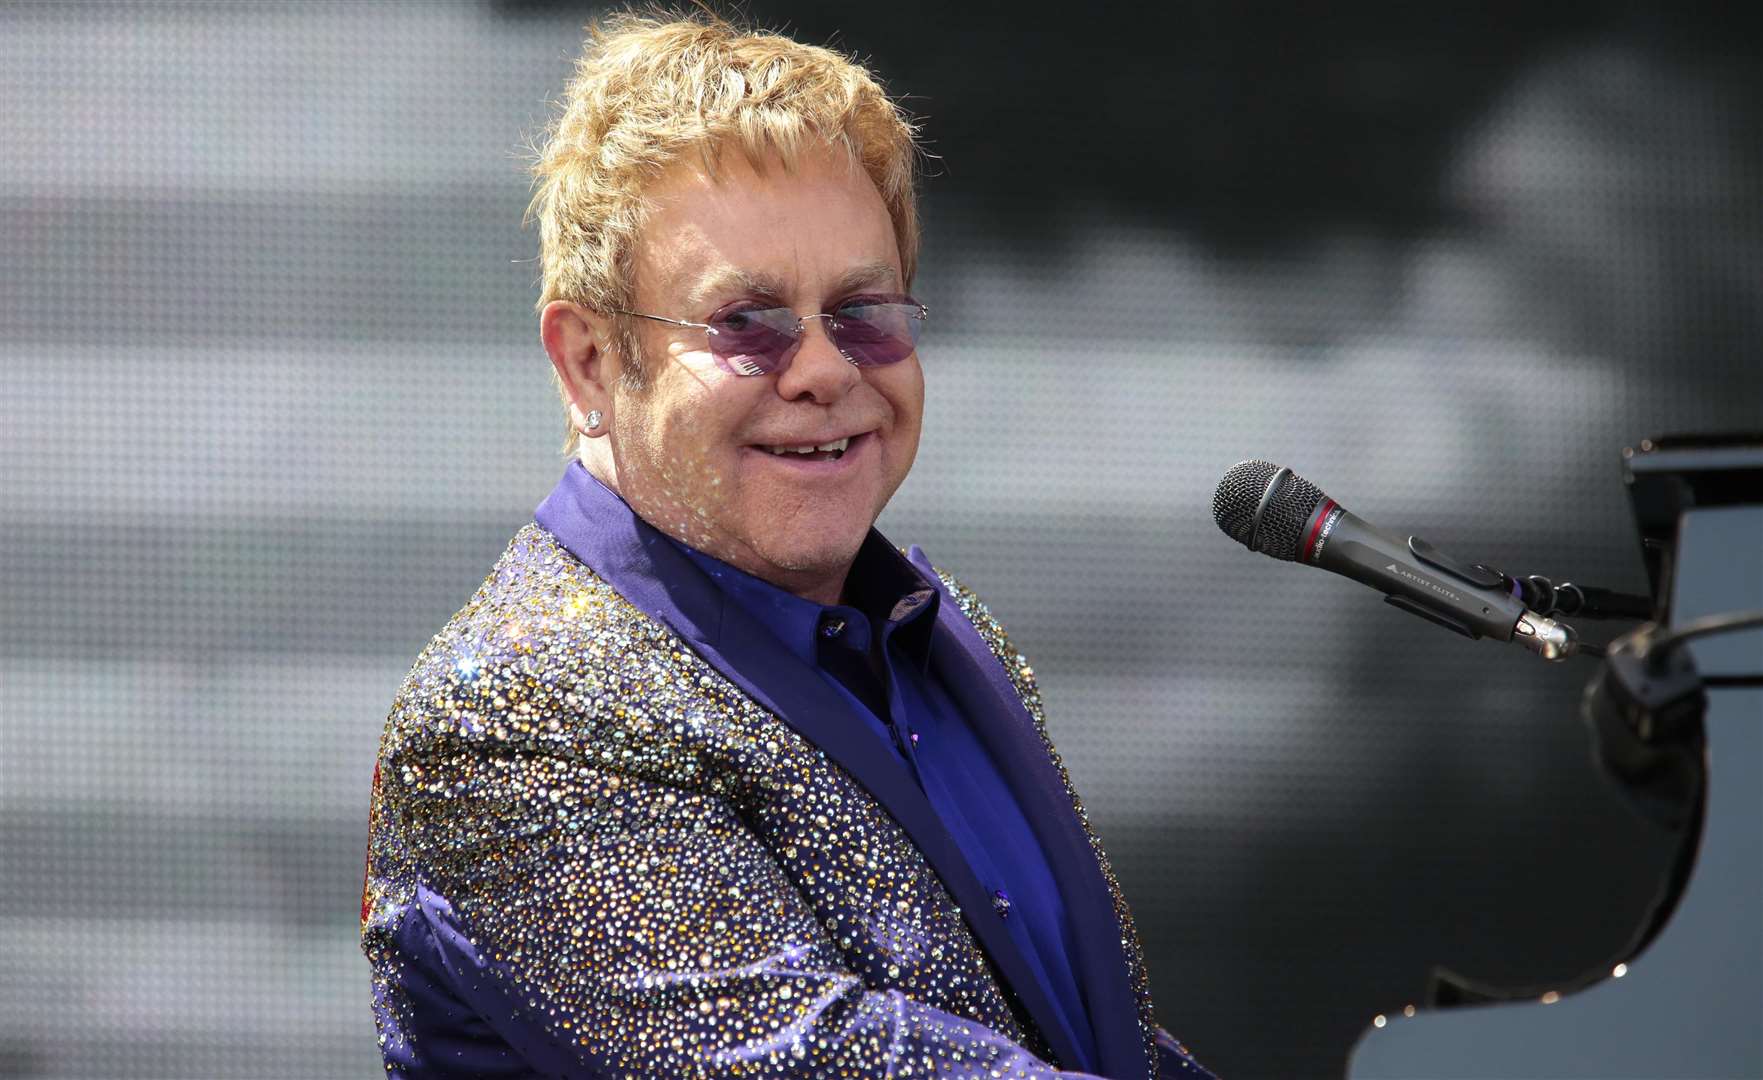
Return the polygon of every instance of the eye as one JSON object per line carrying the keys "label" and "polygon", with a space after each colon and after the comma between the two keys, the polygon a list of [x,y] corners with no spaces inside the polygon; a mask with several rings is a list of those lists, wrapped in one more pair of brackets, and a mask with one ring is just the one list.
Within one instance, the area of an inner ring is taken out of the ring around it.
{"label": "eye", "polygon": [[901,298],[897,296],[878,294],[859,294],[840,301],[834,310],[834,314],[842,314],[883,305],[901,302]]}
{"label": "eye", "polygon": [[751,328],[754,322],[753,314],[763,309],[762,305],[749,301],[739,301],[720,308],[706,320],[709,324],[721,330],[733,333],[739,333]]}
{"label": "eye", "polygon": [[861,294],[842,300],[831,313],[844,322],[870,322],[892,325],[897,323],[912,326],[914,340],[916,340],[916,323],[922,321],[922,307],[911,296],[900,294]]}

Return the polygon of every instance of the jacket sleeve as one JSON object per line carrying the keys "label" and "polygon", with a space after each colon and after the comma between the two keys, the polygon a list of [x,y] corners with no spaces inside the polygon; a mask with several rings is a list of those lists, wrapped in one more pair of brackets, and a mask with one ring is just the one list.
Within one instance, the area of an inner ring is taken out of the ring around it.
{"label": "jacket sleeve", "polygon": [[845,965],[837,941],[714,783],[684,787],[644,777],[644,743],[621,737],[616,727],[586,744],[527,731],[512,696],[497,693],[503,713],[429,714],[401,726],[382,748],[380,806],[415,881],[401,910],[381,914],[402,953],[383,962],[414,980],[423,971],[429,997],[386,1003],[382,1028],[406,1013],[395,1076],[453,1076],[447,1054],[427,1052],[421,1032],[449,1028],[409,1012],[426,1000],[450,999],[464,1007],[459,1023],[488,1027],[529,1067],[548,1075],[635,1078],[984,1077],[1045,1078],[1063,1075],[995,1031],[865,982]]}
{"label": "jacket sleeve", "polygon": [[1159,1070],[1159,1080],[1216,1080],[1216,1076],[1198,1062],[1187,1048],[1162,1027],[1157,1027],[1155,1034],[1155,1041]]}

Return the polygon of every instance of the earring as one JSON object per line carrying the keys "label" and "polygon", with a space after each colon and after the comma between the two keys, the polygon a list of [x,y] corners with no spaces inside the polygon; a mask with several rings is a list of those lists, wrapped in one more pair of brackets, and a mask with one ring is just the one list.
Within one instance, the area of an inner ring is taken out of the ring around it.
{"label": "earring", "polygon": [[585,419],[588,431],[591,432],[600,426],[602,419],[602,414],[599,410],[595,409],[588,412]]}

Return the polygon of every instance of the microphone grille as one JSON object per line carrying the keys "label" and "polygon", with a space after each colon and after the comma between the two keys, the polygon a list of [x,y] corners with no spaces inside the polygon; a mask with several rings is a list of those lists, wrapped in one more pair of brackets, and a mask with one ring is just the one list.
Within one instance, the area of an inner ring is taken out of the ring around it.
{"label": "microphone grille", "polygon": [[1269,482],[1280,467],[1270,462],[1259,460],[1247,460],[1232,466],[1217,485],[1213,500],[1213,513],[1218,526],[1227,536],[1247,546],[1253,530],[1255,511]]}
{"label": "microphone grille", "polygon": [[1279,560],[1292,561],[1298,558],[1304,525],[1326,496],[1314,485],[1294,473],[1287,473],[1262,513],[1257,533],[1254,517],[1270,482],[1282,467],[1264,461],[1252,460],[1234,465],[1220,482],[1214,497],[1214,517],[1222,531],[1247,547],[1254,538],[1253,548]]}

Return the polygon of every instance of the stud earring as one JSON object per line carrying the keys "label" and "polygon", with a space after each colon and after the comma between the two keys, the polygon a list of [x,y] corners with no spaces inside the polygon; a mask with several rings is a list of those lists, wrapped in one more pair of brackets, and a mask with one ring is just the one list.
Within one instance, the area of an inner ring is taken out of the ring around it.
{"label": "stud earring", "polygon": [[591,432],[600,426],[602,419],[602,414],[599,410],[595,409],[589,411],[586,416],[586,426],[589,432]]}

